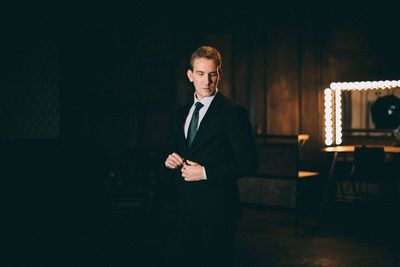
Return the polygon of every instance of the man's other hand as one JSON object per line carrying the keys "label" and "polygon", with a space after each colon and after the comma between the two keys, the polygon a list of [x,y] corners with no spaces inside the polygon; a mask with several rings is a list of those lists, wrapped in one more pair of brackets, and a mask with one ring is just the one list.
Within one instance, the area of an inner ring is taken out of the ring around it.
{"label": "man's other hand", "polygon": [[165,162],[165,166],[170,169],[175,169],[180,167],[183,166],[184,162],[183,158],[178,154],[174,152],[168,156]]}
{"label": "man's other hand", "polygon": [[187,181],[197,181],[204,180],[203,173],[203,166],[195,162],[188,160],[186,160],[183,165],[182,170],[181,168],[182,177],[184,177],[184,180]]}

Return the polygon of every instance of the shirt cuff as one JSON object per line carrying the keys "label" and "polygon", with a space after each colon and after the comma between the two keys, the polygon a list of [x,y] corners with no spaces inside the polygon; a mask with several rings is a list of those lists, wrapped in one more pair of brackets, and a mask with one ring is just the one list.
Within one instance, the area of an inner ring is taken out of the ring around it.
{"label": "shirt cuff", "polygon": [[207,176],[204,165],[203,168],[203,179],[206,180],[207,180]]}

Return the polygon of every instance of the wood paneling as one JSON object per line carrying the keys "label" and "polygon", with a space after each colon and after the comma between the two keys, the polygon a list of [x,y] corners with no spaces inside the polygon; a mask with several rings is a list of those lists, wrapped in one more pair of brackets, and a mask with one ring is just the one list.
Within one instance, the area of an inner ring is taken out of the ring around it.
{"label": "wood paneling", "polygon": [[310,135],[310,138],[307,143],[303,148],[303,156],[302,161],[304,162],[302,167],[313,169],[318,165],[320,159],[318,151],[323,137],[323,102],[319,100],[324,88],[321,88],[321,51],[320,40],[318,36],[312,32],[304,32],[301,36],[301,61],[300,94],[300,129],[301,133],[305,133]]}
{"label": "wood paneling", "polygon": [[249,54],[248,34],[236,34],[233,38],[233,49],[232,53],[233,57],[232,61],[234,74],[232,78],[233,83],[232,85],[233,97],[235,98],[236,102],[244,106],[248,109],[251,105],[251,101],[249,95],[250,90],[248,89],[249,62],[248,58]]}
{"label": "wood paneling", "polygon": [[266,91],[265,84],[266,86],[265,63],[265,40],[263,35],[254,35],[252,41],[251,45],[250,62],[249,90],[252,90],[253,100],[253,112],[254,116],[253,127],[255,134],[265,134],[266,130],[266,119],[268,114],[266,114]]}
{"label": "wood paneling", "polygon": [[299,74],[298,70],[300,65],[298,52],[299,40],[299,33],[295,32],[272,32],[268,34],[267,74],[267,114],[269,114],[267,121],[267,134],[295,134],[299,133]]}

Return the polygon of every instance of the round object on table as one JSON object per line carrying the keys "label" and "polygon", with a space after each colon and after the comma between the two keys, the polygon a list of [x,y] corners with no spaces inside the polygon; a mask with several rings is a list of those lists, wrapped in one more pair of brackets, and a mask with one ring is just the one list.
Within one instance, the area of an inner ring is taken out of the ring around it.
{"label": "round object on table", "polygon": [[378,98],[372,106],[371,109],[372,119],[376,126],[376,128],[387,129],[394,129],[400,126],[400,98],[393,95],[388,95],[383,97]]}

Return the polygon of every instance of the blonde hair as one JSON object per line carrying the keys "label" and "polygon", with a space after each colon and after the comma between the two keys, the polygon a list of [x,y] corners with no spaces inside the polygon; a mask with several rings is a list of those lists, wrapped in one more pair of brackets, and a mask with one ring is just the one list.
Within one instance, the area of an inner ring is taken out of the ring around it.
{"label": "blonde hair", "polygon": [[191,54],[190,59],[190,64],[189,69],[192,70],[193,70],[193,64],[195,59],[198,58],[202,58],[213,59],[215,62],[217,66],[217,69],[220,70],[222,65],[222,61],[221,56],[219,52],[216,48],[209,46],[202,46],[198,48]]}

